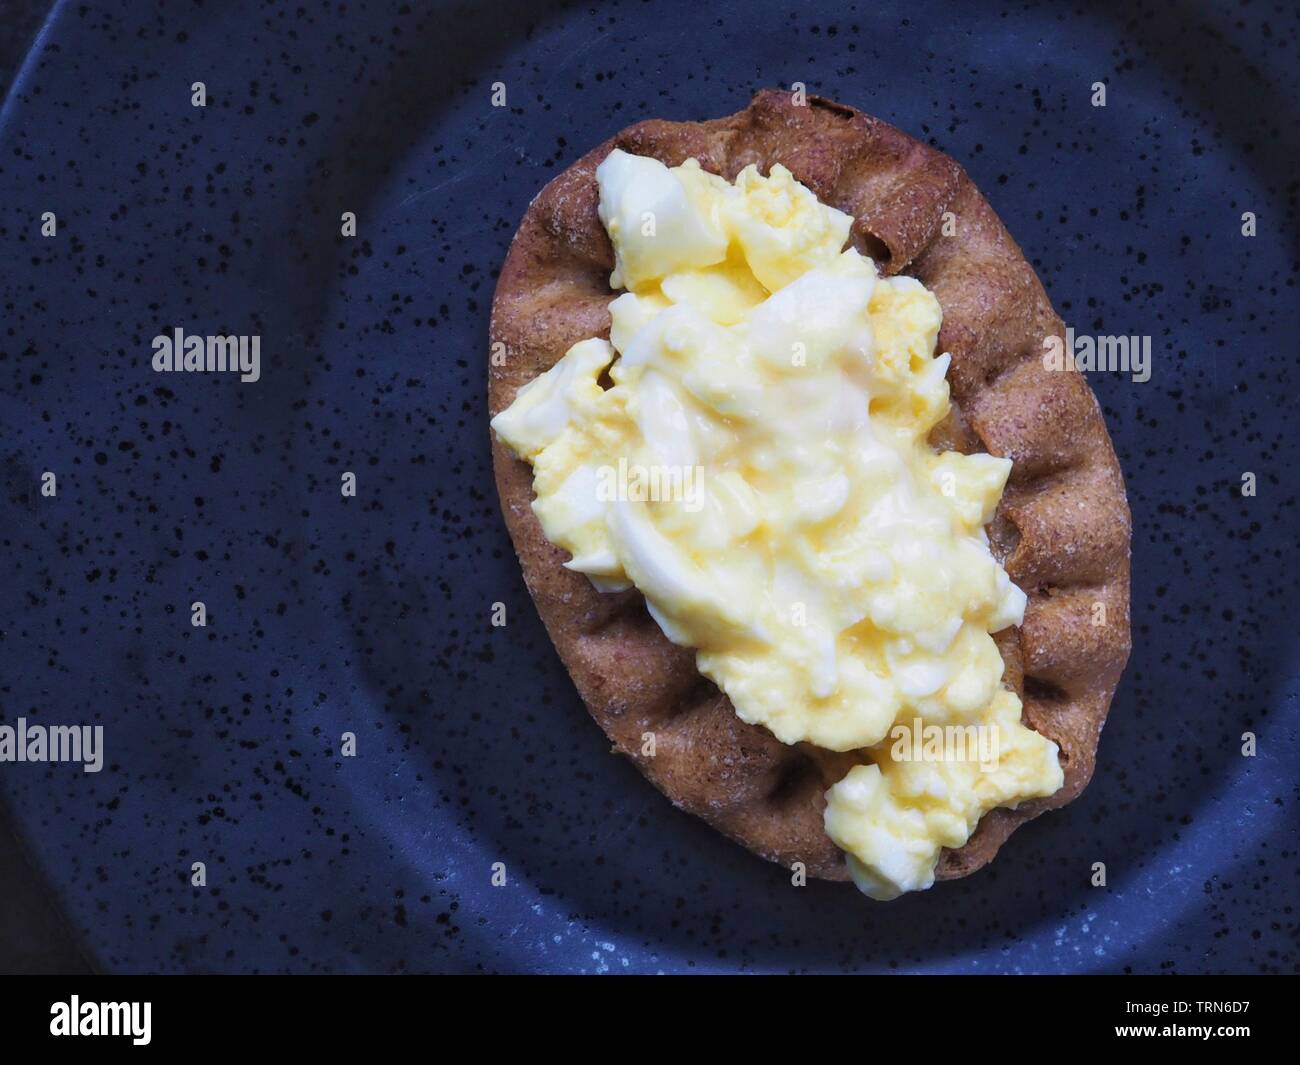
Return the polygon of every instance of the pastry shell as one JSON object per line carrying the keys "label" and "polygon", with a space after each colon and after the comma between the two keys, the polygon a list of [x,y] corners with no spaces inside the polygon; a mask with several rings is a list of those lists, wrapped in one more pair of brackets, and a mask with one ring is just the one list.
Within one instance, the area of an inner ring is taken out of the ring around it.
{"label": "pastry shell", "polygon": [[[1082,375],[1043,367],[1044,337],[1066,335],[1035,272],[985,199],[958,163],[876,118],[816,96],[798,104],[787,92],[766,89],[738,114],[706,122],[643,121],[627,128],[557,175],[529,205],[501,271],[491,312],[491,342],[504,358],[488,360],[490,414],[508,407],[519,388],[555,363],[575,341],[609,334],[613,251],[597,215],[596,165],[615,147],[677,165],[691,157],[730,180],[751,162],[765,173],[779,161],[823,201],[855,217],[851,241],[885,273],[913,275],[936,294],[944,314],[937,350],[951,352],[952,415],[931,434],[935,446],[1010,457],[1014,470],[988,534],[995,554],[1029,598],[1023,625],[995,636],[1005,663],[1004,683],[1022,696],[1026,723],[1058,744],[1066,783],[1055,795],[986,814],[965,847],[942,853],[938,878],[962,877],[988,863],[1017,826],[1078,796],[1092,776],[1101,729],[1129,652],[1130,516],[1120,469],[1096,400]],[[861,757],[784,744],[736,716],[726,696],[696,671],[693,651],[672,645],[650,617],[638,591],[600,595],[584,576],[562,568],[568,554],[548,543],[532,510],[532,470],[493,437],[493,461],[504,516],[539,613],[583,700],[618,752],[629,757],[668,799],[764,858],[829,879],[848,879],[844,856],[823,831],[824,792]],[[655,735],[654,757],[641,755],[646,732]]]}

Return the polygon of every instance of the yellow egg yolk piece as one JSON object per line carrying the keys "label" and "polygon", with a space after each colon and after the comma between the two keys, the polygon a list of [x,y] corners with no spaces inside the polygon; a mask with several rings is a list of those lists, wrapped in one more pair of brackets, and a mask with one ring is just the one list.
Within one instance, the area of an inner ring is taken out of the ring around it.
{"label": "yellow egg yolk piece", "polygon": [[569,568],[587,575],[603,592],[637,587],[669,640],[696,649],[698,669],[719,685],[743,720],[764,726],[786,744],[806,742],[831,751],[864,751],[863,762],[827,791],[826,831],[846,852],[855,883],[876,899],[930,886],[941,849],[964,844],[986,811],[1055,792],[1064,783],[1055,744],[1020,723],[1020,700],[1001,686],[1003,662],[990,633],[1021,622],[1027,598],[990,554],[986,531],[1011,469],[1008,459],[933,450],[926,437],[949,410],[948,354],[934,355],[942,317],[938,299],[914,278],[879,278],[873,262],[846,245],[853,218],[822,203],[778,163],[766,177],[749,165],[730,183],[691,160],[675,168],[615,149],[598,168],[599,214],[615,250],[610,339],[583,340],[520,393],[491,423],[499,438],[534,467],[535,512],[548,539],[571,553]]}

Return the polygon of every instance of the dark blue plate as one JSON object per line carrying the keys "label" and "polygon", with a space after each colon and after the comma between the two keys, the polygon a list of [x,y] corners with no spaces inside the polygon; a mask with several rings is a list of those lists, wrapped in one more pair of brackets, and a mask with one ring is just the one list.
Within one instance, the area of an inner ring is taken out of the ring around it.
{"label": "dark blue plate", "polygon": [[[888,3],[823,13],[786,3],[581,5],[548,13],[507,1],[432,11],[423,5],[57,4],[0,114],[4,321],[0,352],[0,457],[3,461],[0,712],[6,722],[103,725],[108,764],[96,775],[72,765],[0,765],[0,786],[65,913],[106,970],[887,971],[1014,972],[1293,970],[1297,858],[1295,352],[1296,25],[1267,11],[1125,4],[1115,17],[1084,9]],[[1080,801],[1021,830],[986,872],[883,907],[838,884],[804,887],[678,812],[616,756],[584,710],[534,614],[501,522],[490,474],[484,393],[487,319],[496,270],[527,202],[552,175],[617,129],[645,116],[697,119],[739,110],[755,87],[797,82],[890,120],[962,160],[1025,249],[1065,319],[1081,331],[1152,336],[1152,379],[1092,374],[1126,473],[1134,516],[1134,654],[1101,743],[1096,779]],[[173,330],[261,336],[261,381],[152,371],[151,340]],[[356,733],[357,757],[338,756],[342,733]],[[206,603],[208,627],[190,625],[193,601]],[[491,107],[492,83],[505,83],[508,108]],[[358,216],[357,237],[339,235],[345,211]],[[1106,863],[1107,887],[1090,886],[1093,862]],[[45,470],[57,474],[57,497],[38,491]],[[491,627],[493,603],[507,604],[508,626]],[[207,887],[191,886],[192,863],[206,863]],[[1096,81],[1107,83],[1107,107],[1090,105]],[[1242,733],[1258,736],[1257,756],[1242,757]],[[357,474],[356,498],[339,493],[346,471]]]}

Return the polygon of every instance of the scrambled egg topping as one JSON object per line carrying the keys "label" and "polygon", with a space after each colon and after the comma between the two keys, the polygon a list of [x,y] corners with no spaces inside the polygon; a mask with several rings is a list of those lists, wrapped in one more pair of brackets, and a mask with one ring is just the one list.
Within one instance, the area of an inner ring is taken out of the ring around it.
{"label": "scrambled egg topping", "polygon": [[[1055,744],[1020,723],[1020,700],[1001,686],[1003,663],[990,633],[1021,622],[1027,598],[991,556],[984,528],[995,510],[1012,465],[1007,459],[932,450],[926,436],[949,410],[948,354],[934,355],[942,314],[936,297],[913,278],[879,278],[872,260],[845,246],[853,219],[823,204],[779,164],[765,177],[750,165],[731,184],[689,160],[678,168],[616,150],[598,167],[599,214],[615,249],[611,338],[580,341],[550,370],[528,383],[492,424],[502,441],[534,466],[535,511],[548,538],[573,554],[567,565],[606,590],[640,588],[651,614],[672,642],[697,649],[697,666],[726,692],[742,720],[763,725],[785,743],[807,742],[835,752],[863,750],[865,759],[827,792],[826,831],[845,851],[857,886],[876,899],[930,886],[941,848],[962,846],[987,810],[1055,792],[1063,782]],[[907,738],[916,727],[989,730],[994,758],[955,757],[941,744],[930,758]]]}

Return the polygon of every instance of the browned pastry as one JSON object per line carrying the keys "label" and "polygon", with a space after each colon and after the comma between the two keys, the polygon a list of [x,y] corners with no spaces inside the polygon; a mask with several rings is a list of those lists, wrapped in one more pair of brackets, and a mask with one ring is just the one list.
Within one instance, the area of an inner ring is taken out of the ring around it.
{"label": "browned pastry", "polygon": [[[936,446],[1010,457],[1015,466],[989,533],[995,556],[1030,598],[1022,626],[996,634],[1005,665],[1004,683],[1023,696],[1025,722],[1058,744],[1066,783],[1054,796],[987,813],[965,847],[942,854],[938,877],[962,877],[987,863],[1017,826],[1078,796],[1092,775],[1100,730],[1130,649],[1129,580],[1130,519],[1121,473],[1095,398],[1081,374],[1043,368],[1043,337],[1065,333],[1032,267],[960,165],[882,121],[816,96],[797,106],[788,93],[768,89],[735,116],[703,122],[644,121],[624,130],[553,179],[527,209],[501,272],[492,310],[491,340],[506,347],[504,358],[491,360],[489,398],[493,416],[512,402],[519,387],[550,367],[578,340],[609,334],[613,249],[598,218],[595,168],[614,147],[676,165],[691,157],[730,180],[751,162],[764,174],[779,161],[824,202],[855,217],[851,241],[887,274],[906,272],[935,293],[944,314],[937,350],[951,352],[952,415],[931,436]],[[860,759],[801,745],[790,747],[736,716],[727,697],[696,671],[693,651],[672,645],[648,614],[639,593],[598,594],[583,575],[563,569],[568,554],[548,543],[531,509],[532,469],[493,439],[494,466],[504,514],[536,606],[587,707],[612,741],[669,799],[762,856],[788,866],[799,860],[817,877],[848,879],[844,856],[823,831],[824,791]],[[640,755],[645,732],[656,734],[655,757]]]}

